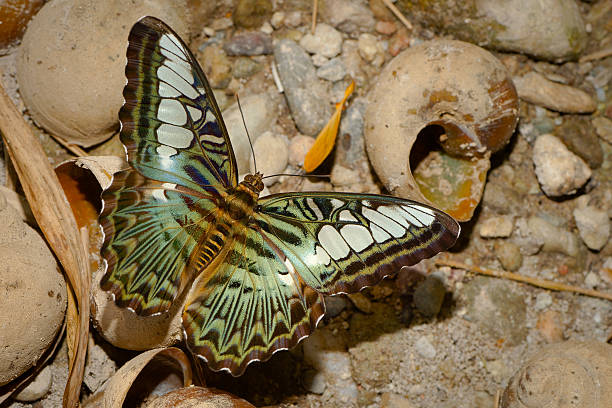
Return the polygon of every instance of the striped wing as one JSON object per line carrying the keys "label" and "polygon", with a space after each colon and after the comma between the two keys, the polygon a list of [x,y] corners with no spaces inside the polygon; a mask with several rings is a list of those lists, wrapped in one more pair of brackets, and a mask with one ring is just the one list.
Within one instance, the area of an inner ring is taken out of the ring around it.
{"label": "striped wing", "polygon": [[116,175],[110,188],[103,193],[104,209],[100,219],[105,235],[102,253],[108,268],[102,282],[102,288],[112,292],[118,305],[127,307],[144,316],[166,311],[179,292],[189,281],[193,272],[201,262],[198,250],[200,243],[205,241],[211,225],[215,222],[226,189],[234,187],[237,181],[235,160],[220,113],[204,75],[188,48],[170,28],[156,18],[146,17],[135,24],[130,32],[126,68],[127,83],[123,92],[125,103],[120,111],[121,141],[125,145],[131,169]]}
{"label": "striped wing", "polygon": [[275,351],[291,348],[313,331],[324,312],[323,297],[307,285],[281,251],[257,226],[249,227],[243,225],[233,232],[234,238],[201,275],[192,290],[183,318],[188,347],[196,354],[204,358],[212,370],[227,370],[234,376],[240,376],[251,361],[266,361]]}
{"label": "striped wing", "polygon": [[412,265],[452,246],[459,235],[460,227],[453,218],[438,210],[420,203],[388,196],[344,193],[292,193],[273,195],[259,200],[259,210],[256,216],[256,223],[267,239],[280,248],[308,286],[323,294],[352,293],[378,282],[383,278],[397,271],[403,266]]}

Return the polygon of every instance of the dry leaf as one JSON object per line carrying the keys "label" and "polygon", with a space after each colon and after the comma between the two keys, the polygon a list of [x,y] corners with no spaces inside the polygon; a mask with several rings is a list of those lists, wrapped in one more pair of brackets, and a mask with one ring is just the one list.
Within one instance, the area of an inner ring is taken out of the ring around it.
{"label": "dry leaf", "polygon": [[312,172],[322,163],[332,150],[336,139],[342,111],[345,103],[354,90],[355,85],[353,80],[346,90],[342,101],[336,104],[336,110],[329,121],[319,134],[316,139],[314,144],[305,156],[304,163],[304,168],[306,172]]}

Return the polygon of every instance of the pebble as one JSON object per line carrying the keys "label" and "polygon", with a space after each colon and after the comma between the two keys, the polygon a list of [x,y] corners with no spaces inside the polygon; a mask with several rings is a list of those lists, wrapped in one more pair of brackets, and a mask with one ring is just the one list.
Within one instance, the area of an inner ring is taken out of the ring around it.
{"label": "pebble", "polygon": [[333,82],[341,80],[346,76],[346,69],[343,62],[341,58],[333,58],[318,67],[316,73],[318,77]]}
{"label": "pebble", "polygon": [[300,132],[304,134],[314,136],[323,128],[331,116],[331,106],[326,103],[328,99],[321,84],[316,76],[315,69],[309,56],[298,44],[293,41],[285,39],[278,41],[275,46],[274,53],[279,75],[285,91],[285,95],[294,120]]}
{"label": "pebble", "polygon": [[324,7],[321,8],[320,12],[322,20],[337,28],[337,29],[346,33],[367,32],[373,31],[376,21],[372,12],[363,2],[352,0],[327,0]]}
{"label": "pebble", "polygon": [[271,0],[238,0],[233,12],[233,20],[237,27],[256,28],[258,27],[271,16],[273,7]]}
{"label": "pebble", "polygon": [[359,53],[366,62],[371,63],[375,66],[381,66],[384,61],[383,49],[378,40],[374,35],[368,33],[364,33],[359,36],[358,41]]}
{"label": "pebble", "polygon": [[485,365],[487,370],[495,382],[500,383],[502,382],[509,376],[513,373],[508,367],[504,361],[500,359],[495,359],[497,360],[487,361]]}
{"label": "pebble", "polygon": [[556,197],[575,193],[577,189],[583,186],[591,176],[591,171],[587,164],[580,158],[568,150],[568,148],[557,138],[550,134],[539,135],[535,142],[533,150],[533,159],[535,166],[535,173],[542,189],[546,195]]}
{"label": "pebble", "polygon": [[[280,136],[268,131],[267,131],[256,139],[253,145],[254,152],[257,159],[257,170],[266,175],[272,175],[281,173],[287,167],[288,159],[288,143],[285,137]],[[270,177],[263,180],[267,187],[278,181],[279,177]]]}
{"label": "pebble", "polygon": [[246,57],[238,57],[234,62],[232,70],[232,73],[235,78],[247,78],[262,70],[263,65],[257,62],[250,58]]}
{"label": "pebble", "polygon": [[355,170],[345,167],[339,164],[335,164],[333,168],[330,176],[330,180],[333,185],[339,187],[344,187],[352,185],[359,182],[359,173]]}
{"label": "pebble", "polygon": [[436,316],[440,311],[446,294],[446,290],[444,285],[440,278],[434,275],[428,275],[425,279],[416,286],[414,291],[413,298],[414,303],[419,312],[428,317]]}
{"label": "pebble", "polygon": [[232,27],[233,27],[233,22],[231,18],[225,17],[224,17],[213,20],[210,26],[211,29],[215,31],[219,31],[228,29]]}
{"label": "pebble", "polygon": [[365,296],[360,292],[349,294],[347,295],[350,300],[357,309],[362,312],[368,314],[372,313],[372,302]]}
{"label": "pebble", "polygon": [[268,34],[261,31],[251,31],[234,35],[229,41],[225,42],[223,48],[227,55],[234,56],[250,56],[271,54],[273,50],[272,43],[272,37]]}
{"label": "pebble", "polygon": [[507,241],[503,240],[505,241],[496,242],[494,248],[495,254],[497,258],[501,264],[503,269],[513,272],[519,269],[523,262],[523,258],[519,246],[512,242]]}
{"label": "pebble", "polygon": [[398,394],[393,393],[389,392],[382,393],[380,404],[380,408],[414,408],[414,404],[413,406],[408,399]]}
{"label": "pebble", "polygon": [[274,27],[267,21],[265,21],[262,25],[259,30],[264,33],[269,35],[273,33],[274,31]]}
{"label": "pebble", "polygon": [[513,219],[509,216],[497,216],[495,217],[491,217],[487,219],[480,223],[479,233],[481,237],[486,238],[505,238],[510,236],[512,232],[513,228]]}
{"label": "pebble", "polygon": [[541,292],[536,296],[536,300],[534,306],[535,310],[541,311],[549,307],[552,303],[552,298],[549,292]]}
{"label": "pebble", "polygon": [[597,135],[607,143],[612,144],[612,120],[602,116],[593,118],[592,123],[595,128]]}
{"label": "pebble", "polygon": [[589,118],[581,115],[566,115],[563,119],[562,125],[557,128],[555,134],[570,150],[581,158],[588,164],[591,169],[595,169],[600,167],[603,161],[603,151],[593,125]]}
{"label": "pebble", "polygon": [[330,60],[326,57],[320,54],[314,54],[312,57],[312,61],[314,66],[316,67],[320,67],[329,61]]}
{"label": "pebble", "polygon": [[349,306],[349,302],[344,295],[336,295],[332,296],[324,296],[325,310],[325,316],[331,318],[337,316],[344,310]]}
{"label": "pebble", "polygon": [[597,251],[601,250],[607,244],[610,234],[610,220],[606,211],[601,210],[592,206],[587,205],[575,208],[573,212],[574,218],[580,237],[589,249]]}
{"label": "pebble", "polygon": [[365,97],[355,97],[342,115],[339,128],[339,139],[336,146],[337,151],[337,155],[345,166],[355,168],[357,168],[359,163],[367,160],[365,149],[364,134],[364,117],[367,101]]}
{"label": "pebble", "polygon": [[567,255],[573,257],[577,256],[579,252],[578,238],[572,233],[552,224],[540,217],[532,216],[527,221],[527,227],[530,234],[541,249],[546,252],[559,252]]}
{"label": "pebble", "polygon": [[231,72],[231,62],[223,50],[217,45],[208,45],[202,52],[202,56],[198,59],[202,63],[202,67],[212,88],[226,88],[228,85],[232,77]]}
{"label": "pebble", "polygon": [[592,289],[599,285],[600,281],[599,276],[594,272],[589,272],[586,276],[584,282],[584,283],[587,287]]}
{"label": "pebble", "polygon": [[319,54],[331,59],[336,56],[341,52],[343,39],[342,38],[342,34],[330,25],[324,23],[320,23],[316,26],[314,34],[308,33],[300,40],[300,45],[307,51],[312,54]]}
{"label": "pebble", "polygon": [[115,373],[117,369],[117,363],[111,358],[103,347],[95,343],[92,336],[90,336],[88,346],[85,369],[83,380],[84,385],[93,393],[95,393],[103,383]]}
{"label": "pebble", "polygon": [[49,391],[51,387],[53,379],[50,366],[45,366],[34,378],[31,382],[14,397],[17,401],[26,402],[30,402],[38,400],[44,397]]}
{"label": "pebble", "polygon": [[[268,128],[270,124],[276,120],[276,104],[267,94],[263,93],[246,96],[240,99],[244,116],[244,120],[249,130],[249,134],[254,140]],[[247,173],[250,169],[251,150],[249,142],[238,106],[235,103],[223,112],[224,120],[229,134],[239,170],[239,174]]]}
{"label": "pebble", "polygon": [[436,355],[436,350],[427,336],[420,336],[415,343],[415,349],[418,354],[427,359],[433,359]]}
{"label": "pebble", "polygon": [[293,166],[297,167],[301,167],[303,164],[305,156],[315,142],[315,138],[310,136],[302,135],[298,134],[290,140],[289,147],[289,163]]}
{"label": "pebble", "polygon": [[278,29],[282,27],[285,19],[285,13],[281,11],[276,11],[278,12],[274,12],[270,20],[270,24],[271,24],[273,28]]}
{"label": "pebble", "polygon": [[390,35],[396,32],[397,30],[397,26],[394,22],[390,21],[379,21],[376,23],[375,30],[379,33],[380,33],[384,35]]}
{"label": "pebble", "polygon": [[326,384],[325,375],[321,372],[314,370],[306,370],[303,375],[303,384],[306,390],[312,393],[320,395],[324,393],[326,388]]}
{"label": "pebble", "polygon": [[596,103],[590,95],[580,89],[574,87],[553,82],[536,72],[532,71],[521,77],[514,77],[513,80],[520,98],[536,105],[542,106],[552,110],[564,113],[592,113],[597,107]]}
{"label": "pebble", "polygon": [[563,340],[563,328],[561,324],[560,319],[559,313],[553,310],[546,310],[539,315],[537,320],[536,327],[540,334],[547,343],[554,343],[559,342]]}
{"label": "pebble", "polygon": [[399,54],[403,50],[409,47],[411,38],[408,32],[404,27],[400,27],[400,28],[391,38],[389,42],[388,51],[391,56],[395,56]]}

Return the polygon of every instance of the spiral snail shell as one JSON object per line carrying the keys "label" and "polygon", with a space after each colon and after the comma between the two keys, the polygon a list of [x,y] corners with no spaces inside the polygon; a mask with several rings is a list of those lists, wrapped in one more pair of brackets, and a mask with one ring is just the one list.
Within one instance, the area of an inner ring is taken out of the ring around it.
{"label": "spiral snail shell", "polygon": [[482,195],[486,174],[490,166],[489,157],[508,143],[518,121],[518,96],[508,73],[503,64],[487,51],[477,46],[459,41],[437,40],[423,43],[402,52],[385,67],[370,94],[365,117],[365,136],[367,152],[376,172],[391,194],[428,202],[448,212],[461,221],[469,220]]}

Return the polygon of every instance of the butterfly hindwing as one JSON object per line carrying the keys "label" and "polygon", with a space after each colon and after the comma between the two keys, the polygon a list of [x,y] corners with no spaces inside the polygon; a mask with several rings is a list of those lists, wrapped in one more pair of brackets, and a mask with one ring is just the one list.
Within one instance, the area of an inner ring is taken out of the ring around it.
{"label": "butterfly hindwing", "polygon": [[272,195],[259,200],[259,210],[255,216],[256,222],[269,239],[283,251],[306,283],[317,291],[327,294],[352,293],[376,283],[401,267],[414,264],[452,246],[459,232],[459,224],[447,214],[426,205],[399,198],[368,194],[305,192]]}
{"label": "butterfly hindwing", "polygon": [[323,315],[324,307],[321,295],[306,285],[280,250],[256,228],[244,227],[234,232],[234,240],[226,245],[226,250],[219,254],[214,262],[204,271],[192,290],[183,318],[189,349],[207,359],[208,366],[214,370],[226,369],[235,376],[242,374],[248,364],[253,361],[265,361],[276,351],[293,347],[302,339],[309,335]]}

